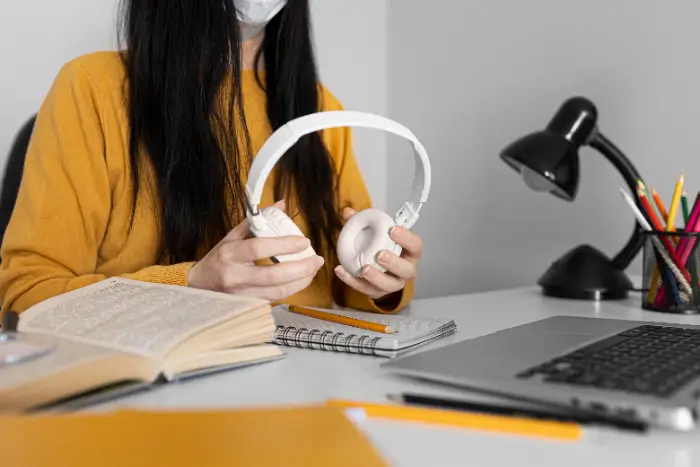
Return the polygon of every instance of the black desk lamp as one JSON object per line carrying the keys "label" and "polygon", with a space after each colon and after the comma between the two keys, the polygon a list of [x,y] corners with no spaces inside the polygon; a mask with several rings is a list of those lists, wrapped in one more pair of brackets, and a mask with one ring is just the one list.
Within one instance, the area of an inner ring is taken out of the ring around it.
{"label": "black desk lamp", "polygon": [[[611,162],[621,174],[634,194],[637,189],[637,183],[641,178],[629,160],[597,129],[597,111],[593,103],[584,98],[575,97],[565,101],[544,130],[532,133],[516,141],[503,150],[500,157],[521,175],[528,186],[537,191],[547,191],[567,201],[573,201],[577,193],[579,178],[579,148],[587,145],[597,150]],[[634,231],[626,244],[612,260],[599,250],[589,245],[578,246],[553,263],[538,281],[545,295],[563,298],[598,300],[626,298],[633,285],[624,271],[641,249],[644,240],[639,225],[635,224]]]}

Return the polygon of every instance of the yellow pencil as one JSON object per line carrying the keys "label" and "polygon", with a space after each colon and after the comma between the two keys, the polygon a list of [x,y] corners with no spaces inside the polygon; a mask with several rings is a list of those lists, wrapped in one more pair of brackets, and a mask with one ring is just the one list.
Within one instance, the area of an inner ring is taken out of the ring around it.
{"label": "yellow pencil", "polygon": [[337,323],[381,333],[392,334],[396,332],[393,328],[380,324],[347,317],[312,309],[291,305],[287,308],[292,312],[311,317],[323,320]]}
{"label": "yellow pencil", "polygon": [[577,424],[570,422],[565,422],[529,419],[509,416],[485,414],[480,413],[418,407],[410,407],[399,405],[387,405],[355,402],[342,400],[328,400],[325,405],[334,407],[350,409],[362,409],[365,415],[369,417],[403,421],[434,424],[529,436],[573,440],[579,439],[582,435],[582,428]]}
{"label": "yellow pencil", "polygon": [[675,232],[675,219],[678,209],[681,197],[683,190],[684,180],[684,176],[685,175],[681,174],[677,182],[675,187],[671,204],[669,209],[667,222],[666,225],[666,231],[671,232]]}

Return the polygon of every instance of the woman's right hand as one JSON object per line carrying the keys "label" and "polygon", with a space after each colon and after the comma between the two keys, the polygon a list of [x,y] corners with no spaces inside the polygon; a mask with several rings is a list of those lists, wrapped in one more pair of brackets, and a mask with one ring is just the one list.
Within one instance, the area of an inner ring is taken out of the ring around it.
{"label": "woman's right hand", "polygon": [[[248,238],[250,233],[249,221],[246,219],[236,227],[200,261],[190,269],[188,277],[188,286],[220,292],[253,296],[272,301],[284,299],[308,287],[324,263],[323,257],[315,256],[294,261],[262,266],[254,264],[255,260],[262,260],[275,256],[299,253],[309,247],[309,240],[302,236],[290,236],[271,238]],[[284,209],[284,201],[276,203],[277,208]]]}

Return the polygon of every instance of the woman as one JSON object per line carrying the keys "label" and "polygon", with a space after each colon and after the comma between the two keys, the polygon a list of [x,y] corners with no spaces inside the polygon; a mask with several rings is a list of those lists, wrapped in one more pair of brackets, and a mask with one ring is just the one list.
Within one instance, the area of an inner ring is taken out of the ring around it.
{"label": "woman", "polygon": [[[0,297],[4,310],[22,311],[47,298],[115,275],[144,281],[181,285],[310,306],[328,307],[335,303],[368,311],[394,312],[404,307],[412,297],[416,268],[422,249],[420,237],[396,227],[390,236],[405,249],[400,258],[386,251],[378,256],[387,273],[368,267],[358,279],[336,267],[335,244],[344,220],[371,203],[351,148],[349,129],[335,129],[305,137],[281,159],[265,188],[263,206],[276,202],[292,216],[307,238],[253,239],[245,218],[244,188],[252,157],[274,130],[294,118],[321,110],[341,110],[339,102],[319,83],[312,48],[308,0],[212,0],[162,1],[131,0],[124,3],[125,53],[96,53],[73,60],[62,69],[40,110],[29,149],[17,203],[3,242],[0,272]],[[274,265],[266,258],[301,251],[310,243],[323,256]]]}

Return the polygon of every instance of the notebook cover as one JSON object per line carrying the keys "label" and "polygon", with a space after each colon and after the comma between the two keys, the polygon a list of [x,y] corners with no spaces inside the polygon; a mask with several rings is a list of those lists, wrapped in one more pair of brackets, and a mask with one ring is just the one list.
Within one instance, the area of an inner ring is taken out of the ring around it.
{"label": "notebook cover", "polygon": [[355,467],[378,467],[387,465],[377,450],[345,416],[341,409],[326,407],[297,407],[289,408],[202,412],[198,411],[161,412],[122,411],[109,414],[46,415],[0,417],[0,438],[4,447],[1,464],[15,467],[90,467],[143,466],[192,467],[266,466],[311,467],[320,466]]}

